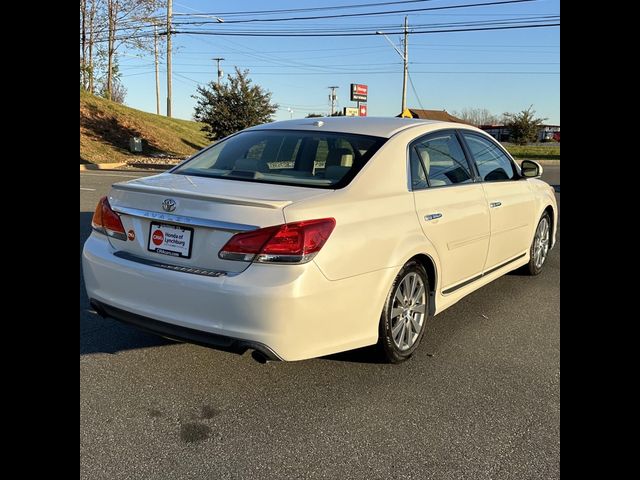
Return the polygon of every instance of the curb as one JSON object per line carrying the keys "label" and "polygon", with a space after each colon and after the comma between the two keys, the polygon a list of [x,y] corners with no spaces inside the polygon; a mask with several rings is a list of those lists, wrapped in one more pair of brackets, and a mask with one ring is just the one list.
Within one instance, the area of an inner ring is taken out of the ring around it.
{"label": "curb", "polygon": [[133,162],[128,164],[131,167],[146,170],[167,170],[176,166],[178,164],[159,164],[143,163],[139,163]]}
{"label": "curb", "polygon": [[112,170],[126,165],[126,162],[121,162],[117,163],[112,163],[90,164],[80,164],[80,171],[93,170]]}

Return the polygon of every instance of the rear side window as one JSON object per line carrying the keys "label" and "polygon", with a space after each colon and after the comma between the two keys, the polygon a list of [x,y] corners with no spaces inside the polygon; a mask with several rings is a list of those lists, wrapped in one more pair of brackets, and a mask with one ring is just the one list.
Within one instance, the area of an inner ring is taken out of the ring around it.
{"label": "rear side window", "polygon": [[413,189],[417,189],[450,185],[464,183],[469,183],[473,181],[469,166],[460,144],[454,132],[443,132],[428,135],[427,137],[418,140],[411,145],[410,152],[410,158]]}
{"label": "rear side window", "polygon": [[240,133],[218,143],[197,155],[176,169],[172,173],[268,183],[288,184],[321,188],[341,188],[350,181],[387,139],[383,138],[359,135],[324,132],[271,130],[254,130]]}
{"label": "rear side window", "polygon": [[510,180],[514,178],[515,174],[513,166],[510,160],[499,147],[490,140],[475,134],[470,133],[463,131],[462,134],[465,139],[477,166],[481,180],[484,181],[491,181]]}

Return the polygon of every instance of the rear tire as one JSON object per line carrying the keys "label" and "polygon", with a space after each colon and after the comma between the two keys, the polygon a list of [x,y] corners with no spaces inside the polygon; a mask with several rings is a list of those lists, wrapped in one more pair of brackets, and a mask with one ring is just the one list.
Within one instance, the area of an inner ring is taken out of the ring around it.
{"label": "rear tire", "polygon": [[426,321],[428,316],[428,299],[429,285],[426,271],[422,265],[415,261],[409,261],[399,272],[392,285],[384,306],[379,326],[379,334],[378,349],[383,360],[390,363],[400,363],[410,358],[418,347],[424,334]]}
{"label": "rear tire", "polygon": [[549,215],[546,211],[541,218],[536,229],[530,250],[530,259],[528,264],[523,267],[524,272],[533,276],[537,275],[541,272],[549,253],[551,238],[551,220]]}

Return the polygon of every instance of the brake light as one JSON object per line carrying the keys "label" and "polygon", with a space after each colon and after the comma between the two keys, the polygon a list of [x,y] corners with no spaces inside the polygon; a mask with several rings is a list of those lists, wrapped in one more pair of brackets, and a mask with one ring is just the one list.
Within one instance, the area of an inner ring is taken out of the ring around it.
{"label": "brake light", "polygon": [[114,238],[127,241],[127,237],[119,215],[111,209],[110,205],[106,196],[104,196],[99,201],[92,219],[92,228],[99,232]]}
{"label": "brake light", "polygon": [[253,261],[264,263],[305,263],[313,259],[324,245],[335,227],[335,219],[331,218],[321,219],[297,222],[274,226],[237,234],[232,237],[219,252],[219,258],[230,260]]}

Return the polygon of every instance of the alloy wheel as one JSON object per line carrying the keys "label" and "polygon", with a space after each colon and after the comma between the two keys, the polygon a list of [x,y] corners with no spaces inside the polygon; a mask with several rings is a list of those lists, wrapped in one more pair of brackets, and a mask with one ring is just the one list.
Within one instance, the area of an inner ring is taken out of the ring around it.
{"label": "alloy wheel", "polygon": [[409,272],[401,281],[397,283],[393,298],[391,313],[391,332],[394,344],[402,351],[407,350],[413,346],[417,339],[423,326],[426,314],[426,292],[424,283],[420,275],[414,272]]}

